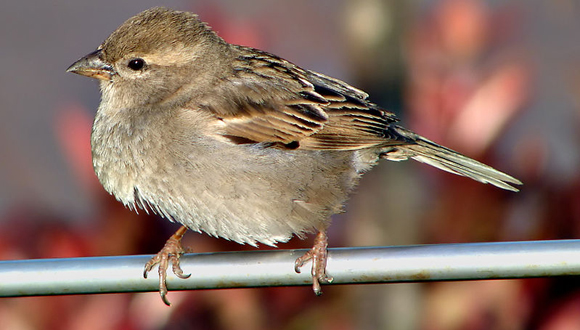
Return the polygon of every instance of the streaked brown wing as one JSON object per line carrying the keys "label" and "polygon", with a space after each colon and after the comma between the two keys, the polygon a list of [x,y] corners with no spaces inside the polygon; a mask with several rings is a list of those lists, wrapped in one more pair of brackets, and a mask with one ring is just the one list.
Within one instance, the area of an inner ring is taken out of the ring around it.
{"label": "streaked brown wing", "polygon": [[267,142],[285,145],[291,144],[293,148],[312,149],[353,150],[379,145],[400,144],[396,136],[390,137],[386,132],[389,124],[398,120],[393,114],[382,109],[367,100],[367,94],[336,79],[302,69],[289,62],[270,54],[253,49],[241,47],[242,55],[238,57],[234,66],[234,75],[222,81],[213,95],[207,96],[200,107],[213,113],[224,123],[222,134],[235,143],[250,143]]}

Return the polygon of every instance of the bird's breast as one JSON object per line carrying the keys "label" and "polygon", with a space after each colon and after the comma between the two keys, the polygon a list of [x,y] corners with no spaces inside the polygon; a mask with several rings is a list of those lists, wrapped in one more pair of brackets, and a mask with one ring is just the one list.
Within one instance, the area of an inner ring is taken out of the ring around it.
{"label": "bird's breast", "polygon": [[294,234],[300,235],[313,230],[328,220],[331,215],[340,211],[349,191],[353,188],[360,174],[358,169],[359,157],[356,152],[284,150],[272,148],[257,144],[237,145],[199,133],[194,126],[181,127],[157,121],[145,125],[138,122],[120,122],[110,117],[97,114],[92,136],[93,162],[96,174],[106,190],[126,205],[148,208],[169,219],[183,224],[195,231],[200,231],[242,243],[254,244],[258,242],[272,245],[280,241],[286,241]]}

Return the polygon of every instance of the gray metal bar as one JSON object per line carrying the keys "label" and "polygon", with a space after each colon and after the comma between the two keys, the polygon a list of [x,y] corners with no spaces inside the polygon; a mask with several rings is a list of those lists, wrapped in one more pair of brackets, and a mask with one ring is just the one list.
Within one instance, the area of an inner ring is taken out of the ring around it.
{"label": "gray metal bar", "polygon": [[[425,245],[386,247],[342,248],[329,249],[328,273],[333,276],[335,284],[358,283],[405,282],[445,280],[463,280],[580,275],[580,240],[546,241]],[[143,267],[150,256],[134,256],[0,261],[0,297],[15,296],[150,291],[158,291],[158,280],[156,268],[147,280],[142,278]],[[182,267],[186,273],[193,273],[189,280],[178,279],[169,271],[168,283],[169,290],[302,285],[310,285],[309,264],[304,265],[302,274],[296,274],[293,268],[294,260],[306,250],[275,250],[221,253],[187,254],[182,257]]]}

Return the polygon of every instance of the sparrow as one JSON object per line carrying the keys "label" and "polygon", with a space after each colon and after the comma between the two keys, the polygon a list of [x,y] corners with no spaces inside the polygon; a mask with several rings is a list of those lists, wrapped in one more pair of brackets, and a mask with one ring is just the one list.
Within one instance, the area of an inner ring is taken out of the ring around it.
{"label": "sparrow", "polygon": [[104,189],[129,208],[151,211],[182,226],[167,242],[161,251],[145,265],[144,277],[158,264],[160,296],[168,306],[166,279],[169,263],[177,277],[187,278],[179,264],[179,258],[185,251],[180,240],[188,229],[244,244],[256,245],[260,243],[272,246],[296,236],[303,239],[307,233],[317,233],[313,248],[295,261],[296,273],[310,260],[314,293],[321,294],[320,284],[333,280],[326,272],[327,244],[326,232],[332,215],[343,211],[343,206],[362,175],[383,159],[394,161],[413,159],[452,173],[513,191],[522,183],[513,177],[433,142],[399,125],[396,115],[371,102],[365,92],[337,79],[302,68],[282,58],[264,51],[226,42],[193,13],[157,7],[142,12],[127,20],[94,51],[72,64],[66,71],[98,79],[102,96],[92,128],[91,143],[94,170]]}

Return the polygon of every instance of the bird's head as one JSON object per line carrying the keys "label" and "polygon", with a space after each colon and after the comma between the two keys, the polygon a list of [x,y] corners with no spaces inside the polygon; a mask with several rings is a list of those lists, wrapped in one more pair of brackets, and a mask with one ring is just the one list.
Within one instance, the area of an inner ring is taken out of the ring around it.
{"label": "bird's head", "polygon": [[155,104],[169,100],[178,90],[189,87],[193,89],[197,82],[215,76],[217,67],[221,66],[220,59],[227,57],[228,45],[194,14],[157,7],[145,11],[127,20],[102,43],[96,50],[72,64],[66,71],[94,78],[100,79],[104,102],[110,98],[122,103],[118,107],[131,107]]}

